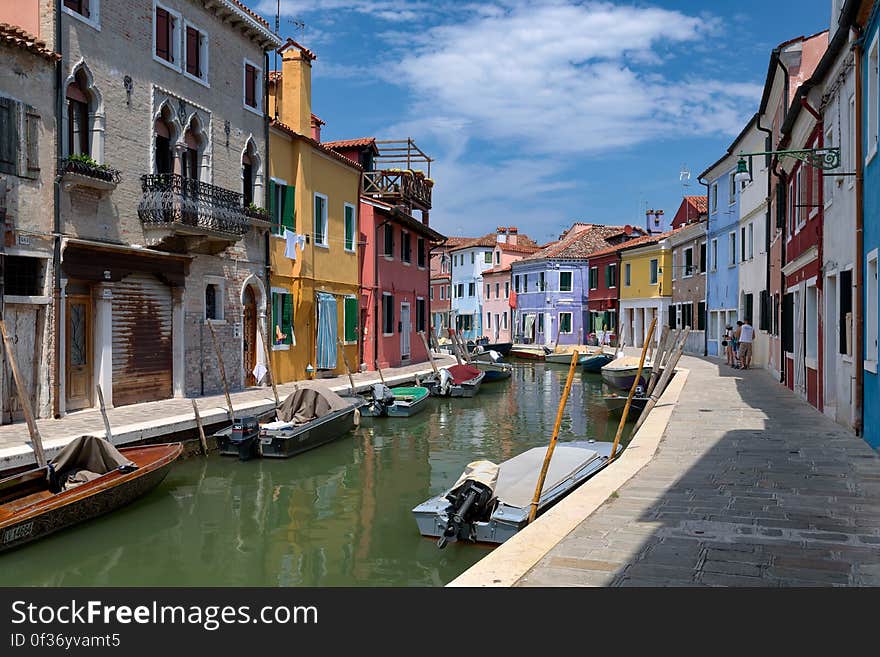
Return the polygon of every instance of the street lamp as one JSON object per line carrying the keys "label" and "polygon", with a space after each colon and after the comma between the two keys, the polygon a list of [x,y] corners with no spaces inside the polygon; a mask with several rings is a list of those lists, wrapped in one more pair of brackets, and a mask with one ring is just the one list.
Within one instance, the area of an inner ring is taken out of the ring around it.
{"label": "street lamp", "polygon": [[751,181],[751,175],[748,164],[744,157],[740,157],[737,166],[737,170],[734,176],[734,181],[737,183],[747,183]]}

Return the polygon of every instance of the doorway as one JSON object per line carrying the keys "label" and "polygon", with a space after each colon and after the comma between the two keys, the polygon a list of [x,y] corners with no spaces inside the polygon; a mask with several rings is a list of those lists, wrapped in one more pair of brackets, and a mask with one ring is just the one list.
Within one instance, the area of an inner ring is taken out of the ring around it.
{"label": "doorway", "polygon": [[257,362],[257,309],[256,298],[252,286],[248,285],[244,292],[243,315],[243,349],[244,383],[245,387],[251,387],[256,385],[256,380],[254,372]]}
{"label": "doorway", "polygon": [[401,360],[409,360],[411,353],[411,340],[410,307],[410,303],[401,303],[400,319],[401,327]]}
{"label": "doorway", "polygon": [[66,354],[66,411],[73,411],[93,406],[92,336],[93,332],[92,311],[92,303],[90,295],[67,295],[65,316]]}

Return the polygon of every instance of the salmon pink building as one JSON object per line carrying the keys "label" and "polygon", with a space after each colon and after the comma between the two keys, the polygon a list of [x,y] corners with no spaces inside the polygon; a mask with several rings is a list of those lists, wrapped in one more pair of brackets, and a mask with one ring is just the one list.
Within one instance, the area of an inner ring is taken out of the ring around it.
{"label": "salmon pink building", "polygon": [[433,182],[419,170],[398,168],[402,157],[411,167],[419,163],[430,165],[431,160],[410,141],[377,143],[373,138],[351,140],[328,142],[324,144],[364,167],[363,188],[358,210],[357,226],[360,273],[359,330],[361,349],[361,364],[368,369],[396,367],[430,359],[418,333],[428,332],[430,285],[429,255],[433,246],[445,238],[428,226]]}

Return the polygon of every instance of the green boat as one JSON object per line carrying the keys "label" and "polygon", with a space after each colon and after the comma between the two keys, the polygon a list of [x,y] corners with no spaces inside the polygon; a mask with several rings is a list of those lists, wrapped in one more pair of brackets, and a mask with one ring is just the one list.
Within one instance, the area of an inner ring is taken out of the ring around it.
{"label": "green boat", "polygon": [[420,386],[389,388],[381,384],[373,385],[372,398],[359,410],[364,417],[409,417],[424,409],[429,395],[429,389]]}
{"label": "green boat", "polygon": [[[555,353],[546,355],[545,362],[559,364],[570,365],[572,358],[572,352],[567,353]],[[583,353],[578,356],[578,366],[582,366],[590,356],[590,354]]]}

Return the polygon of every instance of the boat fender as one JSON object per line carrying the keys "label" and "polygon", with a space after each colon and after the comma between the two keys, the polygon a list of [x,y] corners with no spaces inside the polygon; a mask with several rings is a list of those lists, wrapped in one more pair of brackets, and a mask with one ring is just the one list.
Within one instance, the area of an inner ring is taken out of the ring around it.
{"label": "boat fender", "polygon": [[361,414],[359,410],[360,409],[355,409],[354,412],[353,418],[353,422],[355,427],[359,427],[361,418]]}

